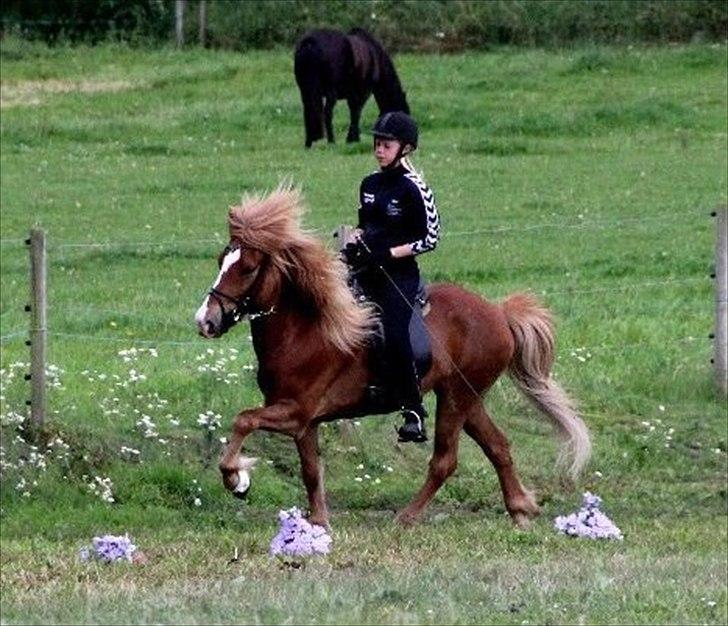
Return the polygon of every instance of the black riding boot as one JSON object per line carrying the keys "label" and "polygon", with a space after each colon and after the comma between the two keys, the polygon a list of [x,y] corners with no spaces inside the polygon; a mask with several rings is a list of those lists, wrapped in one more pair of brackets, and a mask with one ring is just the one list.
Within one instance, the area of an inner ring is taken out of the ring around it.
{"label": "black riding boot", "polygon": [[415,369],[414,362],[410,364],[411,372],[407,370],[410,375],[400,379],[403,405],[401,410],[401,414],[404,420],[404,424],[398,429],[399,442],[414,442],[419,443],[427,441],[427,435],[425,425],[425,420],[427,413],[422,403],[418,378]]}
{"label": "black riding boot", "polygon": [[425,424],[425,420],[427,413],[423,405],[420,402],[419,406],[412,408],[406,408],[402,409],[401,414],[404,420],[404,424],[398,429],[399,442],[412,442],[421,443],[428,440]]}

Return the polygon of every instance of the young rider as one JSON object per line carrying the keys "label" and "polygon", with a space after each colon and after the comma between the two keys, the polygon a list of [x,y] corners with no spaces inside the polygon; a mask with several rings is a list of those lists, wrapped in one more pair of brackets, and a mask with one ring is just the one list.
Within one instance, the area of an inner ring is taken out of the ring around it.
{"label": "young rider", "polygon": [[406,158],[418,146],[418,130],[415,121],[404,112],[388,112],[379,117],[371,131],[374,137],[374,154],[380,169],[363,180],[360,187],[360,204],[357,236],[360,243],[344,250],[347,262],[367,268],[357,275],[361,288],[380,309],[385,341],[385,357],[389,367],[387,374],[393,390],[398,393],[404,423],[398,431],[400,441],[427,441],[424,419],[426,415],[415,368],[409,334],[409,326],[420,278],[416,255],[435,249],[439,238],[439,217],[432,192]]}

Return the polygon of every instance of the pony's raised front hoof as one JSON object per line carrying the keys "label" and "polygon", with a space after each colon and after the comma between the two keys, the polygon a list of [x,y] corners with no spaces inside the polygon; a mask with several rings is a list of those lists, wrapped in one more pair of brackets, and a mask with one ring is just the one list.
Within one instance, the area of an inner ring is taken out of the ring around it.
{"label": "pony's raised front hoof", "polygon": [[244,491],[240,491],[234,490],[232,491],[233,496],[240,500],[246,500],[250,490],[249,488]]}
{"label": "pony's raised front hoof", "polygon": [[237,480],[232,492],[235,497],[239,499],[245,499],[249,492],[251,481],[248,472],[243,469],[237,470]]}

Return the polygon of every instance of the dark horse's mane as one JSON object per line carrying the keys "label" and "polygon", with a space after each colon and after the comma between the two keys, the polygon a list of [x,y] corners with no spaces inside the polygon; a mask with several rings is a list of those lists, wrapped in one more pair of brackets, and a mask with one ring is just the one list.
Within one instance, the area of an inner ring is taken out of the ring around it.
{"label": "dark horse's mane", "polygon": [[[377,61],[374,67],[375,73],[372,77],[372,91],[382,113],[391,110],[401,110],[409,114],[409,107],[397,73],[391,58],[380,43],[365,29],[357,27],[349,30],[348,37],[358,37],[365,41]],[[357,49],[353,46],[355,57]]]}

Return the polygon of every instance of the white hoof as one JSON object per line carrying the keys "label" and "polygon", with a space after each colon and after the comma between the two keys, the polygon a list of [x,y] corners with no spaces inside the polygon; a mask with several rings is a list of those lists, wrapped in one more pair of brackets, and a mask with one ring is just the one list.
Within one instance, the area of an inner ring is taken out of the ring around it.
{"label": "white hoof", "polygon": [[246,494],[249,488],[251,483],[249,474],[247,470],[242,469],[238,471],[238,481],[234,489],[233,488],[233,493],[236,497],[240,497]]}

